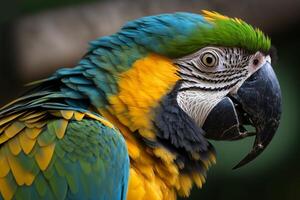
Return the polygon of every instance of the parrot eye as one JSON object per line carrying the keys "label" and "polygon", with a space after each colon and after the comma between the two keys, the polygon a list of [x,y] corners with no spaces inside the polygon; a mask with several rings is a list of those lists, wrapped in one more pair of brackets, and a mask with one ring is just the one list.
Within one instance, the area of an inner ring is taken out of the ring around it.
{"label": "parrot eye", "polygon": [[217,55],[216,55],[212,52],[205,52],[201,57],[201,62],[207,67],[214,67],[218,65],[218,62]]}

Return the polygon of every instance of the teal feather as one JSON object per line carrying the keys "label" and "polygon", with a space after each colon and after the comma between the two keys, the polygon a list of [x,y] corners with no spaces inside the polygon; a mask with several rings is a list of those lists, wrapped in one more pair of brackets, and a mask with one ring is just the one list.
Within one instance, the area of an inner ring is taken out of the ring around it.
{"label": "teal feather", "polygon": [[[43,174],[47,180],[50,180],[52,177],[57,175],[57,173],[55,169],[54,162],[52,161],[43,173]],[[53,157],[55,160],[57,155],[58,156],[60,154],[54,154]],[[57,152],[57,148],[56,146],[56,150]]]}
{"label": "teal feather", "polygon": [[35,187],[27,186],[23,187],[19,187],[17,190],[15,198],[17,200],[24,200],[26,197],[26,199],[30,199],[34,200],[36,199],[40,199],[40,196],[37,191]]}
{"label": "teal feather", "polygon": [[47,182],[45,180],[42,174],[40,172],[39,175],[35,178],[34,185],[40,197],[44,197],[46,195],[48,188]]}
{"label": "teal feather", "polygon": [[55,121],[50,121],[47,126],[47,128],[43,133],[38,136],[38,142],[39,146],[44,147],[42,146],[47,146],[53,143],[56,138],[55,131],[55,126],[54,128],[55,124],[56,126]]}
{"label": "teal feather", "polygon": [[53,165],[52,167],[53,175],[49,177],[47,177],[47,181],[48,180],[52,190],[57,200],[58,199],[65,199],[68,191],[68,186],[67,181],[64,177],[59,175],[55,169]]}

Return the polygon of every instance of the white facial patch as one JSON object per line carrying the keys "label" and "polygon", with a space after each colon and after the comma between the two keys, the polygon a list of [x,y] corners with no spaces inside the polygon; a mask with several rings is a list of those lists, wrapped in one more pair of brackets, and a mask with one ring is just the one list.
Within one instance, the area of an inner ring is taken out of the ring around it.
{"label": "white facial patch", "polygon": [[180,107],[193,119],[200,128],[203,125],[205,120],[212,109],[222,100],[223,96],[226,96],[225,92],[220,93],[216,93],[214,94],[210,92],[188,91],[182,91],[184,92],[179,92],[177,96],[177,102]]}

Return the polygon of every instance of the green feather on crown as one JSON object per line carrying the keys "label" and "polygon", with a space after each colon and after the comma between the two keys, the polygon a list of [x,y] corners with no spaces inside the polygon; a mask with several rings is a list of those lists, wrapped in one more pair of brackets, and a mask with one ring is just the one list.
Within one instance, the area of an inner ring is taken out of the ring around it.
{"label": "green feather on crown", "polygon": [[203,9],[202,14],[207,24],[201,24],[198,28],[194,29],[190,35],[181,41],[177,39],[169,43],[174,47],[173,52],[169,52],[171,55],[176,57],[189,54],[196,51],[206,46],[210,46],[215,45],[215,46],[234,47],[245,48],[243,49],[247,50],[252,53],[257,51],[266,52],[270,51],[271,45],[271,41],[269,37],[265,35],[262,31],[257,28],[253,27],[242,20],[237,18],[230,18],[226,16],[220,14],[216,12],[212,12],[204,10]]}
{"label": "green feather on crown", "polygon": [[210,43],[222,43],[226,46],[235,46],[239,47],[244,48],[250,51],[257,51],[259,50],[264,51],[268,51],[271,46],[271,41],[262,31],[257,28],[253,28],[253,27],[242,20],[237,18],[231,18],[227,17],[215,12],[211,12],[203,10],[203,15],[207,21],[213,24],[213,28],[202,32],[201,34],[207,36],[207,40],[210,40],[212,37],[211,41],[207,41]]}

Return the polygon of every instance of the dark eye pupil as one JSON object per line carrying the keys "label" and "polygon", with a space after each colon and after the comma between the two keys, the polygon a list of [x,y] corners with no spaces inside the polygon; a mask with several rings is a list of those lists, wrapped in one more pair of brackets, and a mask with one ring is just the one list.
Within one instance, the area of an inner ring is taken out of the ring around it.
{"label": "dark eye pupil", "polygon": [[216,53],[210,52],[204,52],[200,58],[203,65],[207,67],[213,67],[217,66],[218,62]]}
{"label": "dark eye pupil", "polygon": [[213,62],[213,58],[211,57],[207,57],[206,60],[207,64],[211,64]]}
{"label": "dark eye pupil", "polygon": [[254,65],[256,65],[260,62],[259,61],[258,59],[254,59],[253,62]]}

